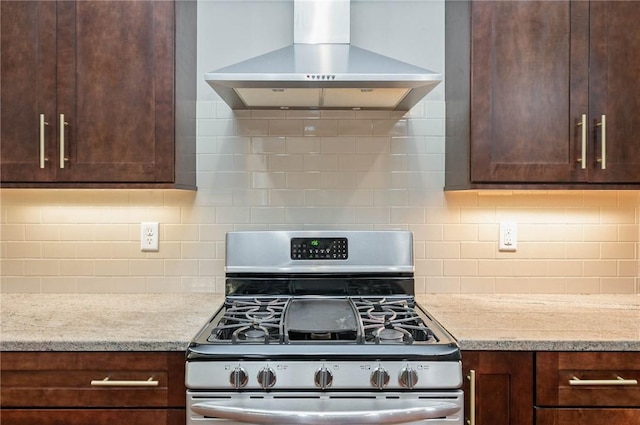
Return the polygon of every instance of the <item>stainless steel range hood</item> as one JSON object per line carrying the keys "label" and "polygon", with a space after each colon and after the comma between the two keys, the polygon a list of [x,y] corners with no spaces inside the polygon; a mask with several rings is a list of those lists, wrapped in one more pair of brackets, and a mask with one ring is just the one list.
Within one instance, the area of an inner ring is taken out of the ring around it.
{"label": "stainless steel range hood", "polygon": [[335,109],[390,110],[407,111],[417,103],[441,81],[442,76],[434,72],[363,49],[350,45],[350,0],[294,0],[294,44],[290,46],[205,74],[205,79],[232,109]]}

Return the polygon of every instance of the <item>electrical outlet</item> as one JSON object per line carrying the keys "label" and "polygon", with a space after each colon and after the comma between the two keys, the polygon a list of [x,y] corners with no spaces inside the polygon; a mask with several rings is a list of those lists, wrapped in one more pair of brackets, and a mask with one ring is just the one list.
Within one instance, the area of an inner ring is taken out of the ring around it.
{"label": "electrical outlet", "polygon": [[499,239],[499,251],[508,252],[513,252],[517,250],[517,223],[513,222],[500,222]]}
{"label": "electrical outlet", "polygon": [[159,227],[158,222],[141,222],[141,233],[140,237],[141,243],[141,251],[159,251]]}

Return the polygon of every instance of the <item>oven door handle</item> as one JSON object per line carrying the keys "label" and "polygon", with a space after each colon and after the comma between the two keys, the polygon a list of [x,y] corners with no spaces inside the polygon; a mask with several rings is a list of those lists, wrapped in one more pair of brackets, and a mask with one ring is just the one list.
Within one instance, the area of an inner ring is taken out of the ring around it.
{"label": "oven door handle", "polygon": [[447,402],[438,402],[426,403],[420,406],[398,409],[339,411],[325,410],[321,411],[305,410],[275,410],[248,408],[244,406],[223,405],[212,402],[201,402],[191,406],[191,411],[204,416],[252,424],[301,425],[360,425],[377,424],[381,425],[402,424],[431,419],[441,418],[458,413],[462,409],[458,405]]}

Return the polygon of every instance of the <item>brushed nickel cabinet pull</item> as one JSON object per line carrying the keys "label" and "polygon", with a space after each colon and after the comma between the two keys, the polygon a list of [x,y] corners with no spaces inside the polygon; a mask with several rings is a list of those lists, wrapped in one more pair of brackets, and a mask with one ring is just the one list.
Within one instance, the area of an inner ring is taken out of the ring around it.
{"label": "brushed nickel cabinet pull", "polygon": [[45,120],[45,115],[40,113],[40,123],[39,146],[39,165],[41,169],[45,169],[45,162],[49,160],[45,156],[45,126],[50,125]]}
{"label": "brushed nickel cabinet pull", "polygon": [[147,387],[158,386],[159,382],[151,377],[146,380],[111,380],[108,376],[100,380],[93,380],[90,382],[91,386],[107,387],[126,386],[124,387],[140,386]]}
{"label": "brushed nickel cabinet pull", "polygon": [[581,169],[586,169],[586,157],[587,135],[587,118],[586,114],[582,114],[580,121],[577,122],[576,125],[581,128],[581,151],[580,158],[577,159],[577,162],[581,163]]}
{"label": "brushed nickel cabinet pull", "polygon": [[569,385],[574,386],[619,386],[638,385],[638,381],[635,379],[625,379],[621,376],[617,376],[616,379],[604,379],[600,380],[596,379],[595,380],[581,379],[574,376],[569,381]]}
{"label": "brushed nickel cabinet pull", "polygon": [[65,155],[65,126],[68,126],[68,122],[66,122],[64,118],[64,114],[60,114],[60,152],[59,165],[61,169],[65,169],[65,161],[68,161],[68,159]]}
{"label": "brushed nickel cabinet pull", "polygon": [[601,166],[602,170],[606,169],[606,115],[601,115],[601,120],[595,126],[600,127],[601,137],[601,157],[597,161]]}
{"label": "brushed nickel cabinet pull", "polygon": [[476,392],[476,370],[470,370],[467,378],[470,382],[469,401],[469,419],[466,420],[467,425],[475,425],[475,418],[476,408],[475,404]]}

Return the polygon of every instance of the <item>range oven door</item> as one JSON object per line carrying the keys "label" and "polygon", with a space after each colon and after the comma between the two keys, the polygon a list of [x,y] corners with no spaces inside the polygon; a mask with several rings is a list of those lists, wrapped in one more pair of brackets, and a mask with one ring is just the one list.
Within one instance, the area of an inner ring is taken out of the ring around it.
{"label": "range oven door", "polygon": [[463,393],[459,390],[435,392],[373,392],[361,393],[337,392],[333,393],[321,392],[279,392],[275,393],[237,392],[222,393],[218,392],[187,391],[188,417],[187,425],[244,425],[248,424],[259,425],[271,424],[278,425],[389,425],[394,424],[417,425],[463,425]]}

